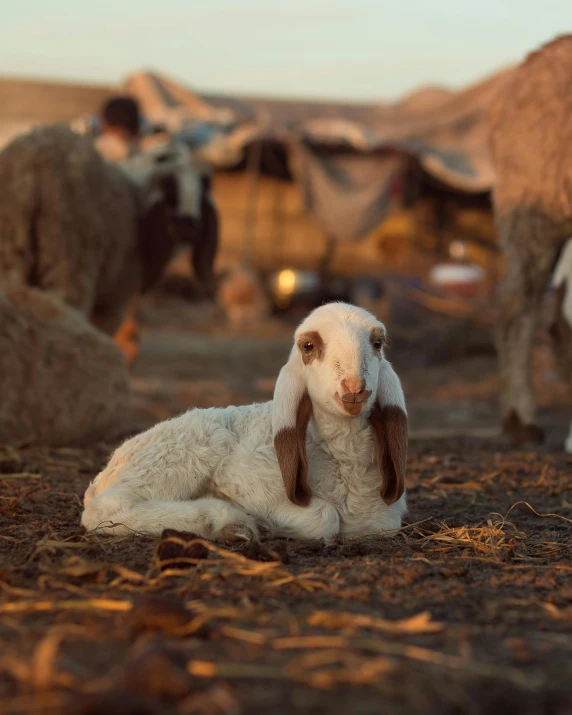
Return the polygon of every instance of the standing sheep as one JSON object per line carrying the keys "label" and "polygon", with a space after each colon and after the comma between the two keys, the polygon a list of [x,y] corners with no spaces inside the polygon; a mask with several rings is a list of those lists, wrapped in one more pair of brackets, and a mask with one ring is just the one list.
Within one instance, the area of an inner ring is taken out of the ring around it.
{"label": "standing sheep", "polygon": [[[516,443],[541,442],[544,436],[542,429],[536,424],[535,405],[532,382],[532,347],[542,298],[566,240],[572,235],[572,34],[556,39],[529,56],[514,72],[491,107],[491,149],[497,175],[493,196],[495,217],[506,262],[506,274],[502,292],[497,334],[500,368],[503,428]],[[566,341],[555,339],[554,345],[562,365]],[[565,290],[557,293],[557,314],[561,313]],[[569,369],[564,378],[572,382],[572,375]]]}
{"label": "standing sheep", "polygon": [[[194,193],[193,201],[198,210],[208,198],[199,176],[194,176],[193,184],[178,166],[170,172],[164,156],[156,158],[161,170],[144,172],[144,180],[136,180],[137,167],[125,169],[105,162],[89,140],[62,126],[50,126],[17,138],[0,153],[0,282],[30,286],[51,292],[84,315],[105,333],[112,335],[119,329],[134,296],[148,289],[157,281],[179,242],[185,239],[201,243],[178,213],[183,178],[187,178],[185,193]],[[209,260],[196,260],[199,277],[210,287],[217,229],[210,214],[200,232],[209,232],[198,255],[208,254]]]}

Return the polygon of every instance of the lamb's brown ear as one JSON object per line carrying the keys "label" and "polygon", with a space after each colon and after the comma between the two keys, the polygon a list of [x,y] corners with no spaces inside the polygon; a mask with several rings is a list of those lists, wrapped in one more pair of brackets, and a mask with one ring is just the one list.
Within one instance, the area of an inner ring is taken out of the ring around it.
{"label": "lamb's brown ear", "polygon": [[383,358],[379,375],[377,400],[370,416],[370,422],[376,438],[378,449],[378,464],[382,479],[380,494],[385,504],[390,505],[399,499],[405,491],[406,464],[408,444],[408,421],[403,393],[399,379],[388,361]]}
{"label": "lamb's brown ear", "polygon": [[399,499],[404,493],[408,439],[408,422],[406,414],[400,407],[392,406],[381,407],[376,404],[370,416],[370,422],[375,433],[378,449],[378,464],[382,479],[380,493],[381,497],[386,504],[390,505]]}
{"label": "lamb's brown ear", "polygon": [[308,466],[306,450],[306,437],[308,424],[312,413],[312,404],[306,388],[302,366],[297,364],[294,348],[289,361],[279,374],[274,393],[272,421],[274,444],[287,496],[292,503],[303,507],[310,502],[312,494],[308,484]]}

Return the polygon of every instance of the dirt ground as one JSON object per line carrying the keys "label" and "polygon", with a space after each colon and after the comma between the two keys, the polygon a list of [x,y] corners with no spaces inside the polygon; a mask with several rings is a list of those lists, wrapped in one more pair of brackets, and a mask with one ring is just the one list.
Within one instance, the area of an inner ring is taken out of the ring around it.
{"label": "dirt ground", "polygon": [[[114,444],[97,444],[84,449],[0,448],[0,713],[62,713],[80,715],[167,713],[259,714],[317,713],[362,715],[366,713],[528,715],[572,713],[572,459],[561,450],[568,415],[563,386],[557,381],[544,343],[539,344],[535,361],[542,421],[549,429],[549,442],[542,449],[515,451],[497,433],[495,358],[486,337],[464,325],[433,325],[405,334],[394,331],[391,358],[403,380],[412,422],[407,484],[410,511],[402,532],[390,538],[372,537],[328,544],[278,540],[227,550],[182,534],[165,533],[161,539],[87,537],[79,525],[83,491],[108,458]],[[126,435],[188,408],[268,399],[290,344],[291,326],[273,322],[231,335],[212,309],[164,300],[147,305],[142,354],[133,375],[133,413]]]}

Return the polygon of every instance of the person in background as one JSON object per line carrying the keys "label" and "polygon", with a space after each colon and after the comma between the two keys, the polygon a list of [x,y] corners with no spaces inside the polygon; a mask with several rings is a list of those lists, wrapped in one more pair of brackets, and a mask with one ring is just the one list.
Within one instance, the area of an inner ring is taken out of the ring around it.
{"label": "person in background", "polygon": [[[215,291],[214,263],[218,247],[218,214],[212,195],[209,169],[193,159],[190,150],[171,136],[165,127],[156,126],[146,126],[136,100],[128,96],[116,96],[105,103],[100,111],[101,134],[93,141],[104,161],[131,166],[129,172],[145,171],[151,166],[170,167],[172,175],[162,179],[163,190],[175,209],[180,242],[192,247],[191,257],[192,269],[206,296],[214,299]],[[136,358],[139,350],[139,333],[137,319],[139,294],[133,297],[124,322],[115,335],[115,340],[127,357],[130,366]]]}
{"label": "person in background", "polygon": [[136,100],[128,96],[116,96],[107,101],[101,109],[101,133],[95,140],[95,146],[103,157],[109,162],[120,162],[132,156],[140,151],[141,118],[139,106]]}
{"label": "person in background", "polygon": [[[140,144],[141,126],[142,122],[138,101],[128,96],[116,96],[107,101],[100,110],[101,132],[94,142],[96,148],[105,160],[112,163],[118,163],[137,154],[141,149]],[[128,363],[131,367],[139,351],[139,332],[136,317],[139,299],[137,295],[132,299],[127,316],[114,337],[115,341],[126,355]]]}

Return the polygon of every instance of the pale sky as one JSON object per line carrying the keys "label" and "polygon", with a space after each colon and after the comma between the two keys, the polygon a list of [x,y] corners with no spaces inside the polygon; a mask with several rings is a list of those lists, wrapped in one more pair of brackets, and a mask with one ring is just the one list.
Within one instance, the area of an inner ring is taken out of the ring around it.
{"label": "pale sky", "polygon": [[561,33],[572,32],[572,0],[328,0],[118,0],[114,2],[79,0],[12,0],[2,9],[0,27],[0,74],[115,83],[135,69],[152,69],[169,74],[198,89],[233,93],[360,100],[392,100],[425,83],[460,87],[521,59],[531,49]]}

